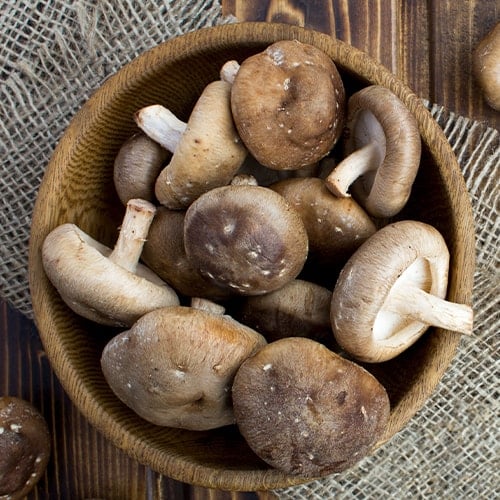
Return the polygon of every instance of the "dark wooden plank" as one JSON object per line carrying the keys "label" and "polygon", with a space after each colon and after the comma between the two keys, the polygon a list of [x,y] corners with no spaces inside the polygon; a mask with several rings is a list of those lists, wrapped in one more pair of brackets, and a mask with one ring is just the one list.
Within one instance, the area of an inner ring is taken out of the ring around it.
{"label": "dark wooden plank", "polygon": [[421,1],[401,1],[399,11],[399,37],[396,41],[394,50],[398,61],[396,74],[403,81],[409,85],[416,94],[423,98],[431,100],[430,75],[431,69],[429,63],[430,42],[428,21],[429,17],[427,2]]}
{"label": "dark wooden plank", "polygon": [[257,2],[252,2],[236,0],[222,1],[223,14],[228,15],[233,14],[239,21],[261,21],[291,24],[313,29],[322,32],[331,34],[334,30],[333,21],[333,8],[331,0],[265,0]]}
{"label": "dark wooden plank", "polygon": [[484,101],[472,73],[472,63],[473,51],[478,42],[485,36],[500,19],[500,3],[496,0],[478,0],[446,2],[438,0],[432,0],[429,4],[429,26],[432,49],[430,53],[429,62],[431,73],[431,99],[435,102],[445,104],[448,109],[473,119],[486,120],[493,127],[500,128],[500,113],[488,107]]}
{"label": "dark wooden plank", "polygon": [[397,54],[394,49],[399,35],[399,27],[400,14],[399,2],[383,0],[377,0],[369,2],[340,0],[332,0],[336,31],[334,35],[339,39],[365,52],[396,74],[398,74],[398,63]]}
{"label": "dark wooden plank", "polygon": [[247,2],[243,0],[222,0],[223,12],[227,15],[232,14],[240,21],[264,21],[287,22],[329,34],[366,52],[378,61],[397,73],[398,65],[393,48],[398,37],[399,3],[394,1],[374,0],[369,2],[340,0],[311,1],[283,0],[266,0],[262,2]]}

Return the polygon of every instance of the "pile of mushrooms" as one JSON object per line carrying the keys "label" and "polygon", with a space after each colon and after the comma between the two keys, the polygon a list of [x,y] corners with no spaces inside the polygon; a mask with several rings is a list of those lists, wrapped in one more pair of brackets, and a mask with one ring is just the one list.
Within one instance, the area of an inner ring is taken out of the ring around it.
{"label": "pile of mushrooms", "polygon": [[[432,326],[470,335],[472,328],[472,308],[446,301],[449,254],[444,237],[434,228],[420,221],[393,221],[407,203],[420,164],[421,140],[415,118],[391,90],[373,85],[347,96],[340,74],[331,59],[319,49],[296,41],[279,41],[241,62],[229,61],[220,70],[220,79],[207,85],[185,123],[160,103],[137,110],[134,117],[139,130],[120,148],[113,167],[116,191],[126,210],[115,248],[110,250],[70,222],[54,229],[45,240],[42,253],[46,273],[68,306],[78,314],[100,324],[123,328],[105,346],[100,363],[105,377],[115,395],[134,412],[153,424],[202,431],[235,423],[253,451],[268,464],[288,474],[317,477],[347,469],[367,455],[384,432],[390,411],[390,399],[383,385],[356,362],[382,362],[401,354]],[[75,267],[76,260],[84,262],[83,270]]]}

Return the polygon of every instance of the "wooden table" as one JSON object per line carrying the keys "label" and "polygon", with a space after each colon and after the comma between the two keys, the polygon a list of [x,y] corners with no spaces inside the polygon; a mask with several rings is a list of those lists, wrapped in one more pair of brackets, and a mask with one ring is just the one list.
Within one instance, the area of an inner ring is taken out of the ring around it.
{"label": "wooden table", "polygon": [[[452,2],[437,0],[316,0],[300,1],[270,0],[254,1],[222,0],[223,13],[235,15],[238,20],[262,20],[297,24],[328,33],[365,51],[383,64],[404,81],[420,96],[471,119],[485,121],[492,127],[500,128],[500,115],[485,104],[471,74],[471,59],[474,46],[500,18],[498,0],[456,0]],[[96,498],[121,499],[167,498],[172,499],[270,499],[273,494],[235,493],[213,491],[176,482],[154,472],[130,459],[106,440],[90,426],[68,399],[51,370],[33,323],[4,303],[0,303],[0,395],[15,395],[31,401],[41,410],[48,422],[53,439],[53,453],[46,474],[29,498],[72,499]]]}

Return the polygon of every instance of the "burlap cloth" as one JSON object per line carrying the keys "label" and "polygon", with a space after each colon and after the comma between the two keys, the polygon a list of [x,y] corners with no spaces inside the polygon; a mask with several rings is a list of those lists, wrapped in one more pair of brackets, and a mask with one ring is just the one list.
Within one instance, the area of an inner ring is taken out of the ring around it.
{"label": "burlap cloth", "polygon": [[[32,315],[27,278],[27,258],[31,212],[44,169],[57,143],[73,115],[104,79],[143,51],[173,36],[205,26],[235,21],[223,18],[218,0],[171,1],[155,0],[140,2],[112,0],[49,1],[3,0],[0,10],[0,150],[1,154],[0,273],[2,297],[27,316]],[[469,189],[477,225],[477,266],[474,293],[475,325],[473,338],[463,340],[454,362],[428,403],[393,440],[347,473],[277,492],[281,498],[302,499],[353,498],[388,498],[491,499],[500,495],[498,452],[498,393],[499,267],[498,236],[500,140],[498,131],[449,112],[436,105],[426,103],[446,134],[456,153]]]}

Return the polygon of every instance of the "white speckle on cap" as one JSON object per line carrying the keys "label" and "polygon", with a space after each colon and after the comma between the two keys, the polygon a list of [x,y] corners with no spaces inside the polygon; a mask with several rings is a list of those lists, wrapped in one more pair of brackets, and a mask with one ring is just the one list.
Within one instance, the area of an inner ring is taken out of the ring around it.
{"label": "white speckle on cap", "polygon": [[285,58],[283,53],[281,49],[277,48],[269,48],[267,51],[268,55],[272,58],[274,64],[278,66],[282,65],[284,62]]}
{"label": "white speckle on cap", "polygon": [[364,406],[361,406],[361,412],[365,420],[369,419],[368,418],[368,416],[366,410]]}
{"label": "white speckle on cap", "polygon": [[21,431],[22,426],[14,423],[10,425],[10,429],[14,432],[19,433],[20,429]]}
{"label": "white speckle on cap", "polygon": [[266,364],[263,367],[263,371],[267,371],[271,369],[272,368],[272,364],[270,363]]}

